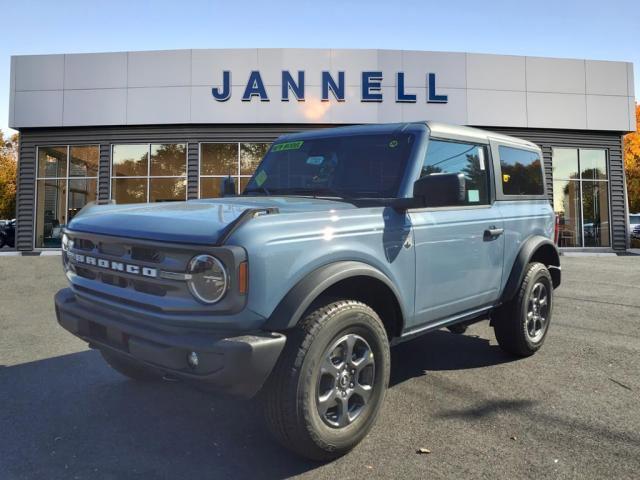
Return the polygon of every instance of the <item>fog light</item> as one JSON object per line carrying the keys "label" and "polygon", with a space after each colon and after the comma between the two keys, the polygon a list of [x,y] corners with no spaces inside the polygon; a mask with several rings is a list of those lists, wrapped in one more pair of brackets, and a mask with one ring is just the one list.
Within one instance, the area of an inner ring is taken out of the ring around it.
{"label": "fog light", "polygon": [[195,352],[190,352],[187,357],[187,360],[188,364],[191,368],[195,368],[198,366],[199,362],[199,358],[197,353]]}

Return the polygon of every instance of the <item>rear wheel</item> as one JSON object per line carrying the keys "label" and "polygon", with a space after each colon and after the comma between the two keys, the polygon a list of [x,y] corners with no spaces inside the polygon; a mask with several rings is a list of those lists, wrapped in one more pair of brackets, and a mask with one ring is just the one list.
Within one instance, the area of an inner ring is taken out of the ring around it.
{"label": "rear wheel", "polygon": [[138,362],[133,361],[121,356],[105,350],[100,350],[100,352],[106,362],[115,370],[121,374],[137,381],[154,381],[158,380],[162,377],[159,372]]}
{"label": "rear wheel", "polygon": [[543,263],[535,262],[528,264],[523,281],[517,294],[512,300],[498,309],[492,316],[496,338],[501,348],[514,355],[524,357],[532,355],[541,348],[548,332],[552,314],[553,286],[552,280],[548,270]]}
{"label": "rear wheel", "polygon": [[379,317],[370,307],[353,300],[342,300],[325,305],[308,315],[289,335],[285,349],[272,375],[265,392],[265,406],[267,425],[278,440],[289,449],[307,458],[323,461],[333,459],[345,454],[363,439],[374,424],[388,385],[390,367],[389,344],[384,327]]}

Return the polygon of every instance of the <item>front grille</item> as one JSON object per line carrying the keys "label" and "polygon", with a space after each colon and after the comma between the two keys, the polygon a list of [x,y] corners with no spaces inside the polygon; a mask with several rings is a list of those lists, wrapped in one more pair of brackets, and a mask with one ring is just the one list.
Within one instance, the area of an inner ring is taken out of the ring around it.
{"label": "front grille", "polygon": [[170,289],[170,288],[145,281],[137,280],[133,280],[117,275],[105,273],[101,273],[102,282],[114,286],[125,288],[132,286],[135,290],[139,292],[161,297],[164,297]]}
{"label": "front grille", "polygon": [[74,249],[76,249],[84,251],[90,251],[94,250],[95,246],[93,242],[89,240],[80,238],[76,239],[74,239]]}
{"label": "front grille", "polygon": [[[85,257],[83,262],[73,262],[73,270],[78,276],[93,282],[91,289],[95,290],[94,294],[107,295],[105,289],[98,286],[101,284],[129,290],[154,297],[165,297],[169,295],[175,295],[191,299],[186,282],[179,277],[167,278],[160,275],[160,272],[183,274],[186,270],[188,263],[194,253],[175,246],[167,247],[166,251],[154,246],[145,245],[146,242],[129,239],[116,240],[112,237],[98,235],[69,232],[73,239],[71,255],[77,254]],[[156,272],[156,276],[143,275],[143,268],[148,268]],[[137,272],[126,271],[126,265],[137,267]],[[113,269],[111,266],[115,261],[121,266],[120,270]],[[99,260],[108,261],[108,267],[99,265]],[[90,257],[94,259],[92,264],[87,264],[86,259]],[[154,300],[148,299],[150,307]]]}
{"label": "front grille", "polygon": [[158,285],[148,282],[138,280],[134,280],[132,283],[135,290],[139,292],[148,294],[156,296],[164,297],[167,293],[168,289],[166,287]]}
{"label": "front grille", "polygon": [[150,282],[139,280],[133,280],[114,274],[94,271],[88,268],[81,267],[76,265],[74,268],[77,275],[90,280],[101,280],[103,283],[121,288],[125,288],[132,286],[136,291],[147,294],[162,297],[166,296],[168,292],[172,290],[172,288],[155,284]]}
{"label": "front grille", "polygon": [[105,273],[101,273],[101,277],[103,282],[110,285],[116,286],[122,288],[126,288],[129,283],[127,279],[120,276]]}
{"label": "front grille", "polygon": [[126,247],[121,244],[109,243],[100,242],[99,249],[100,253],[112,256],[123,257],[127,252]]}
{"label": "front grille", "polygon": [[[148,310],[152,310],[161,313],[162,309],[152,304],[148,304],[134,301],[112,295],[106,294],[100,294],[100,296],[110,301]],[[96,295],[96,291],[81,286],[77,286],[76,289],[87,294]]]}
{"label": "front grille", "polygon": [[146,262],[161,263],[164,258],[163,254],[157,249],[142,247],[134,246],[131,250],[131,257],[133,260]]}
{"label": "front grille", "polygon": [[[70,271],[68,277],[75,292],[92,297],[91,301],[115,302],[132,307],[145,309],[150,313],[160,312],[172,315],[207,315],[239,313],[246,305],[247,295],[238,291],[238,265],[246,260],[246,252],[240,246],[198,245],[163,242],[132,238],[117,238],[113,236],[66,230],[71,241],[69,250],[66,254]],[[228,290],[221,300],[213,306],[200,303],[189,290],[189,263],[197,254],[210,254],[218,257],[228,271]]]}
{"label": "front grille", "polygon": [[97,273],[87,268],[76,266],[75,268],[76,274],[84,278],[91,279],[89,280],[94,280],[98,277]]}

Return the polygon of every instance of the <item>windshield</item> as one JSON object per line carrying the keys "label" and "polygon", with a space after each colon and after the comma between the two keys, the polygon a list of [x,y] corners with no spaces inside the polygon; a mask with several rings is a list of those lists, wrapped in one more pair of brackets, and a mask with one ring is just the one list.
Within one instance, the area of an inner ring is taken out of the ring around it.
{"label": "windshield", "polygon": [[309,139],[274,143],[254,174],[244,191],[244,195],[264,194],[269,195],[302,195],[353,198],[396,198],[403,175],[414,145],[415,135],[406,133],[390,134],[359,135]]}

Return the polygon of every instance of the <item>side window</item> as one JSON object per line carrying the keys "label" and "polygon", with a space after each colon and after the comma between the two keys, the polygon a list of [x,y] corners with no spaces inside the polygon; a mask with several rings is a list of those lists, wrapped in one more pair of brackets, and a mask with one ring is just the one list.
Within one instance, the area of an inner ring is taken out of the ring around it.
{"label": "side window", "polygon": [[537,152],[504,146],[499,146],[499,151],[502,182],[502,186],[504,195],[544,195],[543,168],[539,154]]}
{"label": "side window", "polygon": [[489,203],[489,181],[487,168],[488,162],[487,150],[486,146],[459,142],[430,139],[426,157],[421,173],[421,177],[428,175],[440,173],[464,173],[466,181],[466,205],[480,205]]}

